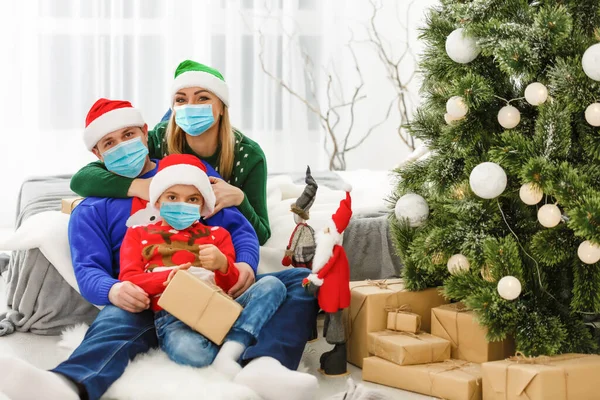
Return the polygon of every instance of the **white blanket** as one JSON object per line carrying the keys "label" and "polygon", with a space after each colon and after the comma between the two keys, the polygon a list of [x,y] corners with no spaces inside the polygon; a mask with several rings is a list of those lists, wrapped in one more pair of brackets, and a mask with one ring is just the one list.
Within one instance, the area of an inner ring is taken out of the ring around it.
{"label": "white blanket", "polygon": [[[34,215],[26,220],[19,229],[0,243],[0,250],[25,250],[38,247],[44,255],[55,267],[69,285],[80,292],[74,275],[67,235],[69,216],[58,211],[48,211]],[[268,179],[267,185],[267,203],[272,236],[260,250],[259,273],[275,272],[284,268],[281,263],[290,235],[295,225],[290,206],[301,193],[305,185],[294,184],[289,176],[282,175]],[[339,172],[340,176],[352,186],[352,207],[355,215],[375,212],[385,208],[385,198],[391,192],[391,183],[388,171],[374,171],[360,170],[354,171]],[[339,203],[345,196],[344,191],[336,191],[320,185],[315,202],[310,211],[310,223],[315,230],[323,229],[326,222],[337,209]]]}

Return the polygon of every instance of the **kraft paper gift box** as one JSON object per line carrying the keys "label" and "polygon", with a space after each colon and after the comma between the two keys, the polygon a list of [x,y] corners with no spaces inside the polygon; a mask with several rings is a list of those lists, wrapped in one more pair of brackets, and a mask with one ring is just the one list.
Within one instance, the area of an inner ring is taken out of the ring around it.
{"label": "kraft paper gift box", "polygon": [[219,345],[223,343],[225,337],[243,310],[242,306],[226,294],[215,285],[210,285],[187,271],[178,271],[173,278],[159,299],[158,305],[171,314],[213,342]]}
{"label": "kraft paper gift box", "polygon": [[486,400],[585,400],[600,399],[600,390],[597,383],[600,376],[600,355],[565,354],[560,356],[548,357],[543,356],[534,358],[518,356],[505,360],[486,363],[482,364],[483,384],[483,395]]}
{"label": "kraft paper gift box", "polygon": [[474,317],[474,313],[468,310],[460,303],[453,303],[431,309],[431,333],[435,336],[443,338],[450,341],[452,345],[452,358],[478,363],[501,360],[514,355],[514,342],[511,338],[498,342],[488,342],[486,338],[487,333],[487,329],[480,326]]}
{"label": "kraft paper gift box", "polygon": [[444,361],[450,359],[451,350],[451,346],[449,341],[434,336],[427,333],[414,334],[406,332],[383,331],[379,332],[368,333],[369,340],[368,347],[369,353],[399,365],[410,365],[425,364]]}
{"label": "kraft paper gift box", "polygon": [[414,292],[410,292],[406,290],[402,279],[390,279],[379,281],[362,281],[350,282],[351,296],[350,306],[344,312],[346,327],[346,332],[348,336],[347,347],[347,361],[362,368],[363,359],[369,356],[368,347],[368,333],[385,330],[387,325],[387,309],[400,307],[404,305],[410,306],[413,312],[421,316],[422,320],[421,325],[422,330],[428,332],[430,328],[431,314],[431,309],[447,302],[436,288]]}
{"label": "kraft paper gift box", "polygon": [[481,375],[481,368],[479,364],[471,363],[461,360],[449,360],[445,362],[419,365],[401,366],[377,357],[369,357],[364,359],[363,372],[363,380],[401,389],[448,400],[482,400]]}
{"label": "kraft paper gift box", "polygon": [[81,197],[77,197],[73,198],[61,199],[61,212],[65,214],[71,214],[75,207],[85,199]]}
{"label": "kraft paper gift box", "polygon": [[417,314],[410,312],[410,307],[400,307],[396,309],[389,309],[387,317],[387,329],[397,331],[403,332],[418,333],[421,329],[421,316]]}

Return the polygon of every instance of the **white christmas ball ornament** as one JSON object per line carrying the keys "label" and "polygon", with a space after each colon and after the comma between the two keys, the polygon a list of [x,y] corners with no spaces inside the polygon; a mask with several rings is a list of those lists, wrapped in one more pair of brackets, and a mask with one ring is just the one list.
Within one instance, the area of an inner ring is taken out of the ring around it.
{"label": "white christmas ball ornament", "polygon": [[587,240],[579,244],[578,251],[578,256],[581,261],[587,264],[594,264],[600,260],[600,246],[594,244]]}
{"label": "white christmas ball ornament", "polygon": [[490,162],[485,162],[476,166],[471,172],[469,181],[472,191],[478,196],[485,199],[492,199],[501,195],[505,190],[507,183],[507,176],[504,170],[498,164]]}
{"label": "white christmas ball ornament", "polygon": [[429,214],[429,208],[427,202],[422,196],[412,193],[403,196],[398,200],[395,209],[395,215],[398,220],[407,219],[411,227],[417,227],[422,225],[426,220]]}
{"label": "white christmas ball ornament", "polygon": [[562,219],[562,215],[560,209],[556,205],[552,204],[547,204],[543,206],[538,210],[538,220],[544,227],[548,228],[552,228],[558,225]]}
{"label": "white christmas ball ornament", "polygon": [[536,186],[531,183],[527,183],[522,185],[519,191],[519,195],[521,199],[525,204],[529,205],[533,205],[537,204],[542,200],[543,196],[543,192]]}
{"label": "white christmas ball ornament", "polygon": [[510,276],[504,276],[498,283],[497,288],[499,295],[503,298],[507,300],[513,300],[517,298],[520,294],[522,289],[520,281],[516,277]]}
{"label": "white christmas ball ornament", "polygon": [[461,118],[455,118],[448,113],[447,112],[444,116],[445,122],[449,125],[450,125],[455,122],[463,119],[465,117]]}
{"label": "white christmas ball ornament", "polygon": [[600,81],[600,43],[596,43],[598,44],[593,45],[586,50],[582,58],[582,66],[584,71],[588,77],[596,81]]}
{"label": "white christmas ball ornament", "polygon": [[585,118],[587,122],[591,125],[595,127],[600,127],[600,103],[594,103],[587,107],[587,108],[585,112]]}
{"label": "white christmas ball ornament", "polygon": [[447,101],[446,106],[447,113],[455,120],[461,119],[461,118],[465,117],[468,111],[468,107],[465,103],[463,98],[459,96],[453,96]]}
{"label": "white christmas ball ornament", "polygon": [[450,274],[454,274],[460,271],[468,271],[470,266],[468,259],[464,255],[460,254],[455,254],[448,260],[447,264],[448,270]]}
{"label": "white christmas ball ornament", "polygon": [[535,106],[543,104],[547,100],[548,96],[548,90],[544,84],[537,82],[529,84],[525,90],[525,98],[528,103]]}
{"label": "white christmas ball ornament", "polygon": [[519,124],[520,120],[520,113],[518,109],[512,106],[508,105],[500,110],[498,114],[498,120],[501,126],[507,129],[511,129],[515,127]]}
{"label": "white christmas ball ornament", "polygon": [[472,38],[464,35],[464,28],[460,28],[453,31],[447,38],[445,46],[448,56],[455,62],[462,64],[466,64],[474,60],[480,54],[481,50],[477,45],[475,40]]}

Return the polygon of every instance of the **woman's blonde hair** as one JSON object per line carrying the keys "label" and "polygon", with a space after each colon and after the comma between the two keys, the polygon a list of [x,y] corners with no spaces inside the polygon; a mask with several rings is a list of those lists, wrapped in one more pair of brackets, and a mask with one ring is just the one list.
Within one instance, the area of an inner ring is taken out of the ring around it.
{"label": "woman's blonde hair", "polygon": [[[223,113],[219,121],[219,127],[218,140],[220,147],[219,163],[217,171],[226,182],[231,178],[234,164],[234,153],[235,137],[233,128],[231,125],[228,111],[228,107],[223,104]],[[175,123],[175,114],[172,113],[168,123],[166,132],[168,149],[168,154],[184,154],[186,141],[185,137],[186,133]]]}

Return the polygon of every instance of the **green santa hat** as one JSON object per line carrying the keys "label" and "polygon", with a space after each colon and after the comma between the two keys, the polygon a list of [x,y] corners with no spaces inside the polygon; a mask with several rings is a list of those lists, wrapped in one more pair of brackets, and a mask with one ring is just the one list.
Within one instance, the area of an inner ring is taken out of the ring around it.
{"label": "green santa hat", "polygon": [[192,87],[200,87],[209,90],[222,100],[225,105],[229,106],[229,98],[228,87],[222,75],[218,70],[191,60],[185,60],[179,64],[175,72],[175,78],[172,87],[172,102],[176,93],[181,89]]}

